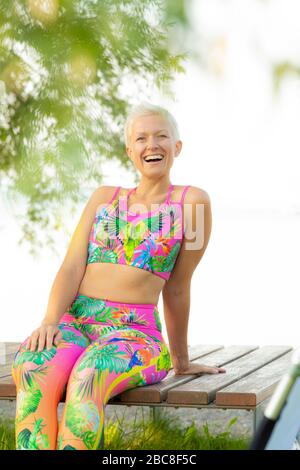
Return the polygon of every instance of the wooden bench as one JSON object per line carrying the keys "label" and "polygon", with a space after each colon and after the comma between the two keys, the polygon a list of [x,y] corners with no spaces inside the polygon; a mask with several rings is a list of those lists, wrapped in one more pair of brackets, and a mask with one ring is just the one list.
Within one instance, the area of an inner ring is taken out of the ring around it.
{"label": "wooden bench", "polygon": [[[214,345],[198,345],[189,347],[189,355],[190,361],[225,367],[227,373],[211,375],[207,374],[197,377],[193,375],[176,377],[172,369],[164,380],[156,384],[143,386],[128,390],[112,398],[107,404],[122,406],[138,405],[151,407],[153,419],[157,417],[162,407],[185,407],[215,409],[245,409],[253,412],[253,430],[256,430],[264,410],[277,384],[289,366],[293,349],[293,346],[269,345],[264,346],[234,345],[230,346]],[[16,400],[16,388],[11,375],[11,367],[14,355],[21,343],[4,342],[0,344],[0,400]],[[65,402],[65,390],[61,401]]]}

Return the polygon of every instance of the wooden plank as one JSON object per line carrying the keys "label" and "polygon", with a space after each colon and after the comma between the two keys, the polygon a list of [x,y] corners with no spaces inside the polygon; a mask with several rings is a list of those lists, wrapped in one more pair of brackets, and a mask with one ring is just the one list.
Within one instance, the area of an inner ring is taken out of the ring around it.
{"label": "wooden plank", "polygon": [[[133,401],[138,402],[138,401],[145,402],[157,402],[166,400],[171,389],[185,383],[187,390],[194,379],[195,381],[195,375],[176,376],[172,369],[164,380],[159,383],[136,388],[126,391],[121,394],[121,400],[128,403]],[[257,346],[233,346],[230,348],[223,348],[213,352],[207,352],[207,354],[203,354],[200,361],[199,357],[193,361],[191,355],[189,355],[191,362],[203,362],[208,365],[218,365],[218,361],[229,362],[250,352],[259,347]]]}
{"label": "wooden plank", "polygon": [[264,346],[245,355],[245,356],[235,360],[226,360],[226,354],[229,358],[229,352],[235,347],[232,346],[212,354],[205,361],[206,365],[226,366],[226,373],[220,374],[204,375],[196,378],[192,381],[183,384],[169,390],[167,398],[167,403],[187,403],[208,404],[214,400],[217,392],[226,386],[230,385],[290,351],[292,350],[292,346]]}
{"label": "wooden plank", "polygon": [[9,377],[1,378],[0,379],[0,400],[2,397],[6,397],[15,398],[16,396],[16,387],[14,382],[12,376],[7,376]]}
{"label": "wooden plank", "polygon": [[0,368],[0,378],[3,378],[11,376],[12,362],[12,360],[10,364],[8,364],[2,365]]}
{"label": "wooden plank", "polygon": [[7,364],[10,360],[11,362],[13,358],[18,349],[21,344],[22,343],[14,342],[0,342],[0,366]]}
{"label": "wooden plank", "polygon": [[[21,343],[12,343],[16,346],[10,345],[8,344],[7,351],[14,351],[12,357],[7,359],[7,364],[0,366],[0,397],[16,397],[16,389],[15,385],[11,376],[11,368],[14,355],[18,347]],[[193,359],[201,357],[209,353],[222,349],[224,347],[221,345],[194,345],[188,347],[189,357]],[[61,402],[65,402],[65,393],[62,398]],[[156,398],[158,395],[156,392]],[[140,388],[145,388],[144,386]]]}
{"label": "wooden plank", "polygon": [[251,374],[229,386],[222,389],[216,393],[216,405],[232,406],[237,405],[242,406],[246,405],[251,406],[256,406],[272,394],[282,376],[291,365],[291,357],[294,352],[290,352],[275,360]]}
{"label": "wooden plank", "polygon": [[[207,354],[223,349],[225,347],[222,345],[205,345],[199,344],[201,345],[196,345],[188,346],[188,352],[190,360],[194,360],[198,358],[202,357]],[[167,345],[169,351],[169,346],[167,343]]]}

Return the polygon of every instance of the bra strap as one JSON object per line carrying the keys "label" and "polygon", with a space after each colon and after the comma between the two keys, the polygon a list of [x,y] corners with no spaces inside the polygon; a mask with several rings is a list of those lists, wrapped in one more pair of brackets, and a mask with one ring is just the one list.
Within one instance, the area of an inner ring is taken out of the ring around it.
{"label": "bra strap", "polygon": [[131,189],[130,189],[126,196],[127,197],[127,201],[132,192],[136,190],[136,187],[135,187]]}
{"label": "bra strap", "polygon": [[182,193],[181,200],[180,202],[182,206],[184,198],[184,197],[189,187],[190,189],[191,185],[187,185],[188,186],[185,186],[183,191]]}
{"label": "bra strap", "polygon": [[112,197],[109,202],[109,204],[113,204],[112,203],[116,197],[121,187],[119,186],[118,186],[115,191]]}

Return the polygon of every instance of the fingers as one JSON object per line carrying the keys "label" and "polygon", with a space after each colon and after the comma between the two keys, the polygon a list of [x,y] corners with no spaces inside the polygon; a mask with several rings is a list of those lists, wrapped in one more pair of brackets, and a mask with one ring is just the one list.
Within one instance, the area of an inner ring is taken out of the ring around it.
{"label": "fingers", "polygon": [[226,369],[218,367],[214,367],[216,368],[212,368],[210,372],[211,373],[216,374],[221,373],[225,373],[226,371]]}
{"label": "fingers", "polygon": [[221,367],[217,367],[203,366],[203,372],[206,373],[212,374],[225,373],[226,371],[227,370]]}
{"label": "fingers", "polygon": [[28,339],[26,349],[32,352],[36,351],[40,352],[46,348],[49,350],[53,347],[53,345],[57,346],[62,339],[62,334],[60,330],[56,328],[50,327],[49,326],[45,328],[41,327],[34,331]]}
{"label": "fingers", "polygon": [[62,334],[63,333],[59,330],[56,334],[54,340],[56,347],[62,339],[63,339]]}
{"label": "fingers", "polygon": [[29,351],[35,351],[36,349],[38,337],[38,332],[34,331],[36,332],[33,332],[30,338],[30,346],[29,346],[26,348],[31,350]]}
{"label": "fingers", "polygon": [[53,331],[49,330],[47,332],[47,348],[48,350],[52,348],[53,347],[54,339],[54,335]]}
{"label": "fingers", "polygon": [[45,341],[45,337],[46,335],[44,330],[41,330],[40,332],[38,344],[38,352],[40,352],[44,349]]}

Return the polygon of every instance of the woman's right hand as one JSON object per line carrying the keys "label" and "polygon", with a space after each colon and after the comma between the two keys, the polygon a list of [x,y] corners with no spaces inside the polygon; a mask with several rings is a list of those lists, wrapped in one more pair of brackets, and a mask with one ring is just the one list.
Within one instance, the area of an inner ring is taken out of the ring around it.
{"label": "woman's right hand", "polygon": [[36,347],[38,346],[38,352],[42,351],[46,347],[49,351],[53,346],[53,345],[57,346],[60,340],[62,340],[62,334],[58,327],[58,323],[48,323],[43,321],[41,325],[36,329],[32,333],[29,337],[27,344],[26,349],[32,351],[36,351]]}

